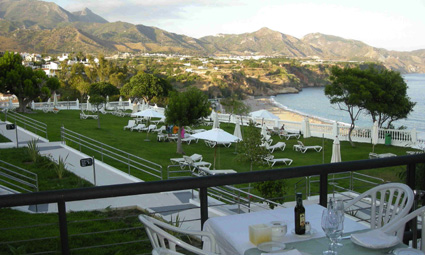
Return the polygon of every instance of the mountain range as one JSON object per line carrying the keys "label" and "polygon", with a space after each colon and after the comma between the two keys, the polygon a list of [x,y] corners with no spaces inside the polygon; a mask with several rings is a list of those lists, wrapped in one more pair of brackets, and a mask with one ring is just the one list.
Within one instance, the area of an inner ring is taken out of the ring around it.
{"label": "mountain range", "polygon": [[34,52],[56,54],[67,52],[101,53],[128,52],[162,52],[199,55],[261,55],[295,57],[299,58],[316,57],[324,60],[343,61],[362,61],[379,62],[392,69],[405,73],[421,72],[425,74],[425,50],[406,52],[391,51],[371,46],[359,41],[319,33],[309,34],[300,39],[266,28],[251,33],[237,34],[221,34],[214,36],[208,36],[197,39],[184,35],[172,33],[159,28],[132,24],[124,22],[109,22],[87,8],[78,12],[70,12],[53,3],[35,0],[0,0],[0,51]]}

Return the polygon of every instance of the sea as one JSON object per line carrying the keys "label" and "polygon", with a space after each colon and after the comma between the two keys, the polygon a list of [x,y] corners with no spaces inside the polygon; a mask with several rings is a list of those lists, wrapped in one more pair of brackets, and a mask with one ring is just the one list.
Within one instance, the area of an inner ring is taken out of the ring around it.
{"label": "sea", "polygon": [[[324,93],[324,87],[314,87],[312,88],[304,88],[299,94],[280,94],[271,98],[276,105],[284,109],[296,112],[307,116],[314,117],[327,121],[336,121],[347,124],[352,122],[347,112],[338,109],[337,105],[330,104],[329,100]],[[408,87],[407,93],[411,100],[417,103],[407,119],[400,120],[392,123],[396,129],[403,126],[409,129],[417,128],[418,134],[418,138],[425,139],[425,74],[405,74],[403,77]],[[371,127],[373,123],[371,117],[364,114],[363,113],[355,123],[357,127]]]}

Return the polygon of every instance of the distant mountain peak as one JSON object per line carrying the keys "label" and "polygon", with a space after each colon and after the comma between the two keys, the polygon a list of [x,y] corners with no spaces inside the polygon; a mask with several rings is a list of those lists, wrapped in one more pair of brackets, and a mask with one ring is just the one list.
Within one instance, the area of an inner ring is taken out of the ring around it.
{"label": "distant mountain peak", "polygon": [[73,12],[72,14],[78,17],[79,21],[87,22],[102,23],[107,23],[109,22],[100,16],[94,13],[89,9],[86,7],[81,11]]}

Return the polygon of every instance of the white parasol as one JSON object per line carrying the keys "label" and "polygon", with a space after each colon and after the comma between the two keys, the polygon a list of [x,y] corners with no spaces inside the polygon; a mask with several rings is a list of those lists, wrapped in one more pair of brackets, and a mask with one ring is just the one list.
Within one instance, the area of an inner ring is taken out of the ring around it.
{"label": "white parasol", "polygon": [[[191,135],[193,137],[200,139],[213,141],[219,143],[227,143],[232,142],[230,143],[236,142],[240,139],[239,138],[221,129],[217,128],[213,128],[213,129],[207,131],[201,132]],[[216,155],[216,151],[218,146],[215,146],[214,159],[214,168],[215,170]]]}
{"label": "white parasol", "polygon": [[213,118],[213,124],[212,128],[214,129],[215,128],[219,128],[220,124],[218,117],[218,114],[216,112],[212,112],[214,113]]}
{"label": "white parasol", "polygon": [[53,96],[53,105],[55,108],[58,104],[58,101],[56,91]]}
{"label": "white parasol", "polygon": [[331,163],[341,162],[342,161],[340,147],[340,143],[338,137],[336,136],[333,143],[332,150],[332,154]]}
{"label": "white parasol", "polygon": [[254,118],[271,119],[279,119],[279,117],[268,111],[263,109],[264,110],[253,111],[255,112],[250,112],[249,115]]}
{"label": "white parasol", "polygon": [[156,118],[161,118],[165,117],[165,116],[152,109],[147,109],[142,111],[134,113],[131,114],[131,117],[139,117]]}
{"label": "white parasol", "polygon": [[372,152],[374,152],[374,148],[375,146],[378,142],[379,136],[379,132],[378,123],[379,122],[375,121],[372,127],[371,136],[373,148]]}
{"label": "white parasol", "polygon": [[334,122],[333,123],[333,127],[332,132],[334,137],[335,135],[335,137],[339,135],[339,129],[338,122],[336,121]]}
{"label": "white parasol", "polygon": [[302,123],[303,127],[303,133],[304,131],[303,136],[304,138],[308,138],[311,137],[311,134],[309,120],[307,116],[306,119],[305,117]]}
{"label": "white parasol", "polygon": [[238,137],[238,138],[240,141],[244,139],[242,137],[241,128],[239,122],[237,122],[235,126],[234,134],[233,135],[237,137]]}

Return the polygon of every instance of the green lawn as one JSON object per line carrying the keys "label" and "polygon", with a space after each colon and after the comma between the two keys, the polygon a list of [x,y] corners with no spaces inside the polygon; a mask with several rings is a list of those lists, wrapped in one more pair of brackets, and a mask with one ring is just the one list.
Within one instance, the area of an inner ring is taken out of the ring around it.
{"label": "green lawn", "polygon": [[[60,141],[60,129],[62,125],[71,130],[125,151],[162,165],[164,170],[164,176],[171,157],[181,157],[176,152],[176,144],[168,142],[157,142],[155,135],[149,134],[150,141],[144,141],[147,133],[124,131],[123,127],[128,123],[129,117],[123,118],[109,115],[100,115],[101,128],[97,129],[97,120],[79,120],[79,111],[61,111],[57,114],[38,112],[26,115],[48,125],[49,141]],[[46,190],[89,186],[89,184],[67,173],[65,180],[59,180],[53,171],[36,164],[28,164],[25,148],[15,149],[0,150],[1,159],[38,173],[40,180],[40,190]],[[301,139],[305,145],[324,145],[324,154],[310,151],[303,154],[292,150],[292,146],[296,143],[295,138],[287,141],[275,136],[273,143],[284,141],[287,145],[285,151],[274,152],[276,158],[282,157],[294,159],[292,166],[314,165],[330,162],[333,141],[316,138]],[[112,226],[126,227],[133,228],[141,225],[135,217],[131,219],[110,219],[93,223],[85,220],[101,217],[109,218],[113,212],[106,212],[77,212],[68,214],[69,221],[78,221],[83,223],[78,224],[70,223],[69,228],[70,235],[87,232],[108,230]],[[75,236],[70,238],[70,247],[84,246],[88,244],[98,245],[107,243],[113,240],[125,242],[142,238],[146,238],[143,231],[139,230],[119,232],[115,234],[83,236]],[[36,222],[57,224],[57,214],[43,214],[31,215],[7,209],[0,209],[0,228],[11,227],[10,222],[20,222],[20,225],[27,225]],[[239,172],[249,171],[249,163],[238,161],[234,144],[230,148],[220,147],[217,151],[216,169],[234,169]],[[26,238],[33,238],[58,235],[57,225],[41,230],[27,230],[17,229],[0,231],[0,239],[5,241]],[[75,252],[75,254],[129,254],[149,252],[150,243],[137,243],[116,247],[93,249]],[[346,161],[367,159],[369,153],[372,149],[372,145],[359,143],[353,149],[348,142],[341,142],[342,160]],[[401,166],[391,168],[367,170],[361,172],[390,181],[399,181],[398,173],[405,170]],[[198,144],[182,145],[187,155],[195,153],[202,154],[205,161],[213,162],[214,150],[206,146],[202,140]],[[59,241],[50,241],[46,243],[42,242],[35,242],[24,247],[28,252],[44,246],[48,249],[58,249]],[[393,146],[377,145],[374,152],[381,153],[391,152],[400,155],[405,155],[407,149]],[[286,181],[288,195],[293,198],[295,184],[300,179],[291,179]],[[233,134],[234,125],[222,123],[221,128]],[[253,167],[255,171],[269,169],[268,165],[257,165]],[[0,244],[0,254],[8,251],[9,247]],[[150,181],[154,178],[139,174],[139,178]],[[139,213],[123,211],[120,216]],[[89,155],[93,155],[97,153],[82,150]],[[312,185],[313,191],[317,191],[318,185]],[[297,190],[304,191],[302,183]],[[283,165],[277,165],[273,168],[287,167]],[[122,167],[122,171],[126,171],[126,167]],[[344,180],[343,183],[348,184],[348,180]],[[24,155],[18,158],[14,155]],[[14,247],[20,247],[19,242]],[[211,127],[198,127],[208,129]]]}
{"label": "green lawn", "polygon": [[[37,111],[26,115],[47,124],[49,141],[59,141],[61,126],[127,152],[159,164],[163,166],[163,176],[167,176],[167,167],[170,163],[169,158],[182,157],[176,151],[176,143],[170,142],[157,142],[155,134],[147,134],[151,141],[145,141],[146,133],[142,132],[131,132],[123,129],[130,117],[119,117],[108,114],[100,116],[101,129],[97,128],[97,120],[90,119],[80,120],[79,115],[80,111],[64,110],[56,114]],[[292,166],[314,165],[330,162],[332,151],[332,140],[317,138],[300,139],[306,145],[324,145],[324,151],[319,153],[310,150],[304,154],[292,150],[292,146],[296,143],[296,139],[282,140],[277,136],[273,136],[274,142],[283,141],[287,144],[285,151],[274,152],[275,158],[283,157],[294,159]],[[240,161],[235,151],[235,144],[229,148],[221,147],[217,148],[216,169],[233,169],[239,172],[249,171],[249,162]],[[372,144],[356,143],[356,147],[351,147],[348,142],[341,142],[341,152],[343,161],[367,159],[369,153],[372,149]],[[214,162],[214,149],[207,147],[201,139],[198,144],[182,145],[187,156],[196,153],[203,155],[205,161]],[[390,181],[399,181],[397,173],[404,170],[399,167],[385,169],[367,170],[362,172]],[[401,155],[406,155],[406,148],[378,145],[374,147],[376,153],[384,153],[389,152]],[[298,180],[287,180],[288,194],[293,194],[294,185]],[[221,128],[233,134],[234,125],[221,122]],[[135,176],[147,181],[156,179],[148,175],[135,172]],[[126,167],[106,159],[106,162],[126,172]],[[268,165],[254,165],[254,171],[269,169]],[[82,149],[86,154],[98,156],[98,152]],[[285,168],[285,165],[275,165],[274,168]],[[200,128],[210,129],[211,127],[201,127]]]}

